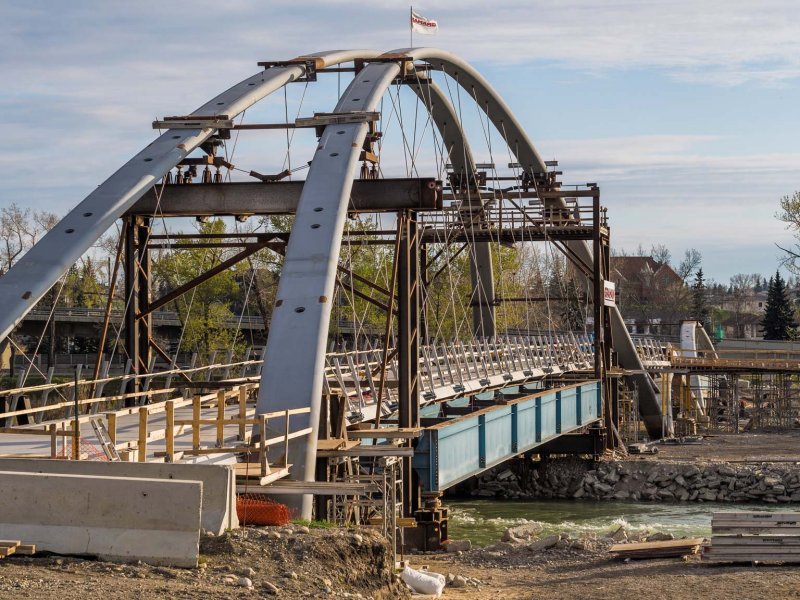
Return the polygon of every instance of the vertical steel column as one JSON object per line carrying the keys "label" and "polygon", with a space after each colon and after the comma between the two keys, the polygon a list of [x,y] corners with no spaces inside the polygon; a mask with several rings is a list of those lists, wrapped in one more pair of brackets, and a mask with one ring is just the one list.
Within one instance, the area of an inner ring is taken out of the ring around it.
{"label": "vertical steel column", "polygon": [[[149,220],[134,216],[128,218],[124,233],[124,251],[125,299],[126,303],[124,320],[125,326],[125,346],[128,357],[132,362],[131,375],[141,375],[147,371],[150,361],[151,315],[139,319],[140,311],[150,304],[150,271],[151,263],[147,246],[149,234]],[[143,379],[132,379],[132,385],[126,392],[141,391]],[[126,406],[136,405],[135,399],[126,399]]]}
{"label": "vertical steel column", "polygon": [[[124,269],[125,311],[124,317],[125,337],[125,347],[127,358],[131,360],[131,375],[137,375],[139,371],[139,342],[138,329],[136,320],[138,297],[136,286],[138,281],[137,272],[137,234],[136,230],[137,217],[126,217],[127,222],[124,231]],[[134,392],[139,390],[139,382],[136,378],[124,392]],[[129,406],[134,405],[132,401],[126,399],[125,404]]]}
{"label": "vertical steel column", "polygon": [[140,314],[148,309],[151,301],[151,259],[148,244],[150,232],[150,218],[143,218],[137,225],[137,255],[138,267],[136,272],[138,277],[136,311],[137,318],[138,352],[138,359],[140,366],[140,373],[146,373],[150,367],[152,352],[150,342],[152,334],[152,313],[140,318]]}
{"label": "vertical steel column", "polygon": [[616,405],[618,401],[618,385],[611,386],[611,382],[607,375],[610,364],[611,339],[610,335],[610,323],[604,299],[604,283],[609,273],[608,240],[603,238],[601,228],[601,211],[599,189],[594,185],[593,190],[593,261],[594,321],[595,349],[594,366],[595,376],[601,383],[601,392],[603,396],[603,420],[607,433],[606,439],[608,447],[612,448],[616,446],[615,426],[618,419],[618,411]]}
{"label": "vertical steel column", "polygon": [[[419,336],[420,314],[419,255],[419,232],[415,211],[409,211],[402,227],[398,258],[398,341],[399,379],[399,428],[419,427]],[[403,510],[405,516],[410,517],[420,508],[420,485],[412,466],[412,459],[405,456],[402,460],[403,492]]]}

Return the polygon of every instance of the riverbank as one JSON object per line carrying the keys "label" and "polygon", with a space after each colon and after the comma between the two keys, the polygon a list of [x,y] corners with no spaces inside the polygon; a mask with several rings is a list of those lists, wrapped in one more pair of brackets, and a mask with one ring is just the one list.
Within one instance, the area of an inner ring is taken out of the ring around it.
{"label": "riverbank", "polygon": [[[800,437],[794,432],[783,434],[755,434],[748,436],[717,436],[706,438],[699,444],[676,446],[658,445],[658,455],[634,456],[619,460],[604,460],[597,463],[572,457],[539,461],[517,460],[489,470],[464,484],[460,492],[479,498],[520,499],[556,499],[675,502],[720,502],[785,504],[790,505],[800,503]],[[740,449],[747,448],[750,441],[769,446],[772,452],[755,452],[750,445],[751,458],[726,460],[725,456],[741,456]]]}

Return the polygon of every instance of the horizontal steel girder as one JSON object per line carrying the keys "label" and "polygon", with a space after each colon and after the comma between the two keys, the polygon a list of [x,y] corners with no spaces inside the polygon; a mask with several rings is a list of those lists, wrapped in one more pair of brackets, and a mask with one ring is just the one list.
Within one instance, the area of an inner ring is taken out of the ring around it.
{"label": "horizontal steel girder", "polygon": [[[206,184],[176,184],[164,186],[159,203],[155,188],[136,203],[126,214],[173,217],[203,216],[294,214],[296,211],[305,182],[301,181],[263,183],[259,182],[245,182]],[[431,178],[395,178],[397,179],[355,180],[350,197],[349,210],[367,212],[381,212],[407,209],[418,210],[442,210],[441,182]]]}

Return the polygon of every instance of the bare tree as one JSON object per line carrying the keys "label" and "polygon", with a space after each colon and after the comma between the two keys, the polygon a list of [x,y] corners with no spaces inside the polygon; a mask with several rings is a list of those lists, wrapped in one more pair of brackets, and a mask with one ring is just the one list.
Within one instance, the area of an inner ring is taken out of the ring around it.
{"label": "bare tree", "polygon": [[54,214],[44,211],[33,211],[28,208],[22,208],[13,202],[11,206],[0,208],[0,274],[4,273],[10,269],[24,253],[36,243],[42,234],[54,226],[58,220]]}
{"label": "bare tree", "polygon": [[669,265],[671,262],[671,254],[669,250],[666,245],[662,244],[653,244],[651,248],[651,256],[657,263]]}
{"label": "bare tree", "polygon": [[685,251],[684,257],[678,266],[676,272],[685,282],[696,270],[700,265],[702,260],[702,256],[700,252],[694,248],[690,248]]}
{"label": "bare tree", "polygon": [[[800,238],[800,191],[797,191],[790,195],[783,196],[780,200],[780,210],[776,215],[777,218],[785,223],[788,229],[794,232],[795,238]],[[800,244],[796,243],[793,248],[784,248],[779,245],[777,246],[787,254],[783,260],[783,264],[794,273],[800,273]]]}

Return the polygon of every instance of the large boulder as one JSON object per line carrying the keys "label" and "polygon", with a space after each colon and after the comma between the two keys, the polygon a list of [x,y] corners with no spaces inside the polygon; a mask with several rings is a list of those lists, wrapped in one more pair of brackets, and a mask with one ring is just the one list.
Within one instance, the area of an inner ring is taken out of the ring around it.
{"label": "large boulder", "polygon": [[542,525],[537,522],[531,522],[506,529],[502,537],[502,541],[513,543],[522,543],[527,542],[536,537],[542,530]]}

